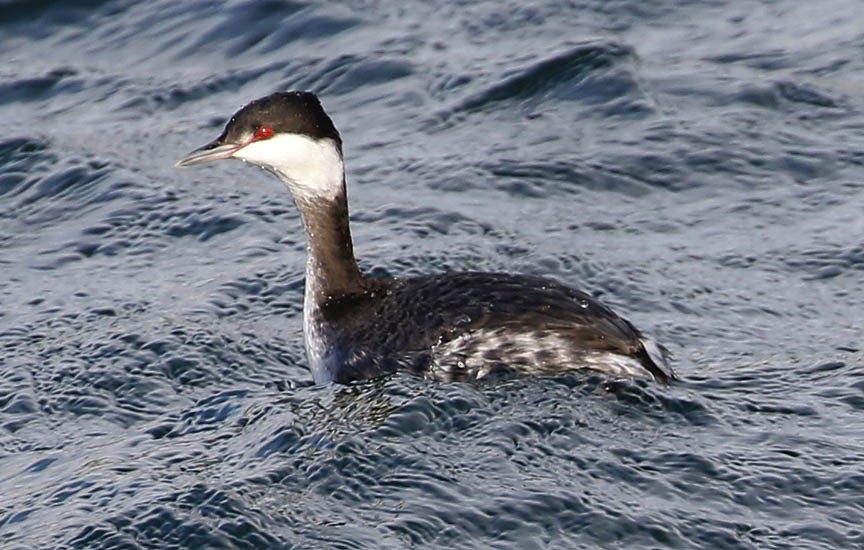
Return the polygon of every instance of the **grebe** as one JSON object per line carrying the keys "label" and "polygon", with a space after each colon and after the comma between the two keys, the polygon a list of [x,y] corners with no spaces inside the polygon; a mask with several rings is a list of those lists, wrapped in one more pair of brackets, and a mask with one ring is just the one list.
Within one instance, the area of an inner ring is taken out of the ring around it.
{"label": "grebe", "polygon": [[350,234],[341,136],[313,92],[294,91],[274,94],[252,101],[233,115],[218,138],[181,159],[176,166],[190,166],[223,159],[238,159],[266,169],[285,182],[300,213],[308,242],[304,304],[304,333],[309,365],[316,383],[346,383],[404,370],[437,380],[480,380],[495,374],[555,374],[583,368],[616,376],[644,376],[666,383],[674,378],[665,349],[645,338],[633,325],[587,294],[545,277],[501,273],[459,272],[389,280],[368,279],[357,266]]}

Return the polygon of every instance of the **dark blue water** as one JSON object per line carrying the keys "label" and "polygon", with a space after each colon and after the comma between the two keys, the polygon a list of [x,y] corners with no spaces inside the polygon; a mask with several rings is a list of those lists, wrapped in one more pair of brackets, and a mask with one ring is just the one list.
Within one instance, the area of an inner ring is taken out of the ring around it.
{"label": "dark blue water", "polygon": [[[466,2],[57,2],[22,0],[0,2],[0,546],[4,548],[856,548],[864,544],[864,11],[859,0],[807,2],[708,1]],[[172,168],[179,156],[213,138],[232,111],[255,97],[292,87],[318,91],[344,137],[356,247],[364,268],[395,276],[471,268],[545,274],[591,291],[672,350],[681,381],[671,386],[582,375],[472,385],[433,383],[402,375],[350,387],[312,387],[301,340],[304,245],[297,214],[280,182],[237,162],[191,171]]]}

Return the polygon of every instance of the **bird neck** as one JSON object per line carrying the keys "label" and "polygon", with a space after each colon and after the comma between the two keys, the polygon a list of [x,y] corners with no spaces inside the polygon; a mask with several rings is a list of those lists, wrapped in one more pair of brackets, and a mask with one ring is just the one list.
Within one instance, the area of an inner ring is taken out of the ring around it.
{"label": "bird neck", "polygon": [[349,216],[343,176],[340,192],[326,197],[295,197],[307,238],[306,297],[319,305],[335,297],[361,291],[364,287],[364,279],[355,259],[349,225]]}

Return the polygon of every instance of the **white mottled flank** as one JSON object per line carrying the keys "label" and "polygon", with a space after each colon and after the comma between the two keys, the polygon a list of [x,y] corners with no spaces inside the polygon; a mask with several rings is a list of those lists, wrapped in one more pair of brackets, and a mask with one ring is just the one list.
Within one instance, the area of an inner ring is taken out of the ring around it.
{"label": "white mottled flank", "polygon": [[344,168],[342,158],[334,141],[330,139],[317,140],[310,137],[296,134],[277,134],[268,139],[252,142],[234,153],[234,157],[272,171],[288,184],[290,191],[296,200],[303,202],[318,198],[331,199],[341,194],[343,189]]}
{"label": "white mottled flank", "polygon": [[582,364],[575,364],[573,368],[587,368],[618,377],[643,377],[654,378],[653,374],[649,371],[635,358],[628,356],[606,352],[594,352],[581,357]]}
{"label": "white mottled flank", "polygon": [[[501,327],[492,329],[480,329],[433,347],[433,362],[429,376],[433,378],[448,378],[460,373],[479,380],[490,374],[496,367],[502,364],[527,375],[540,375],[564,372],[568,370],[589,369],[619,377],[629,377],[633,376],[653,378],[652,374],[635,358],[618,354],[578,349],[570,339],[551,331],[533,331],[518,333]],[[488,358],[487,353],[500,356],[500,361]]]}

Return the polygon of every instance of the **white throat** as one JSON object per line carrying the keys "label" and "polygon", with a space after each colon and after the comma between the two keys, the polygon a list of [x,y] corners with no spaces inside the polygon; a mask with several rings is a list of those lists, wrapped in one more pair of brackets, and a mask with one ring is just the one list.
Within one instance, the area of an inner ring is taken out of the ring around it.
{"label": "white throat", "polygon": [[288,186],[295,200],[303,202],[309,202],[315,199],[334,199],[344,192],[344,163],[336,142],[328,138],[317,140],[310,137],[296,134],[278,134],[269,139],[253,142],[237,151],[234,157],[275,172]]}

